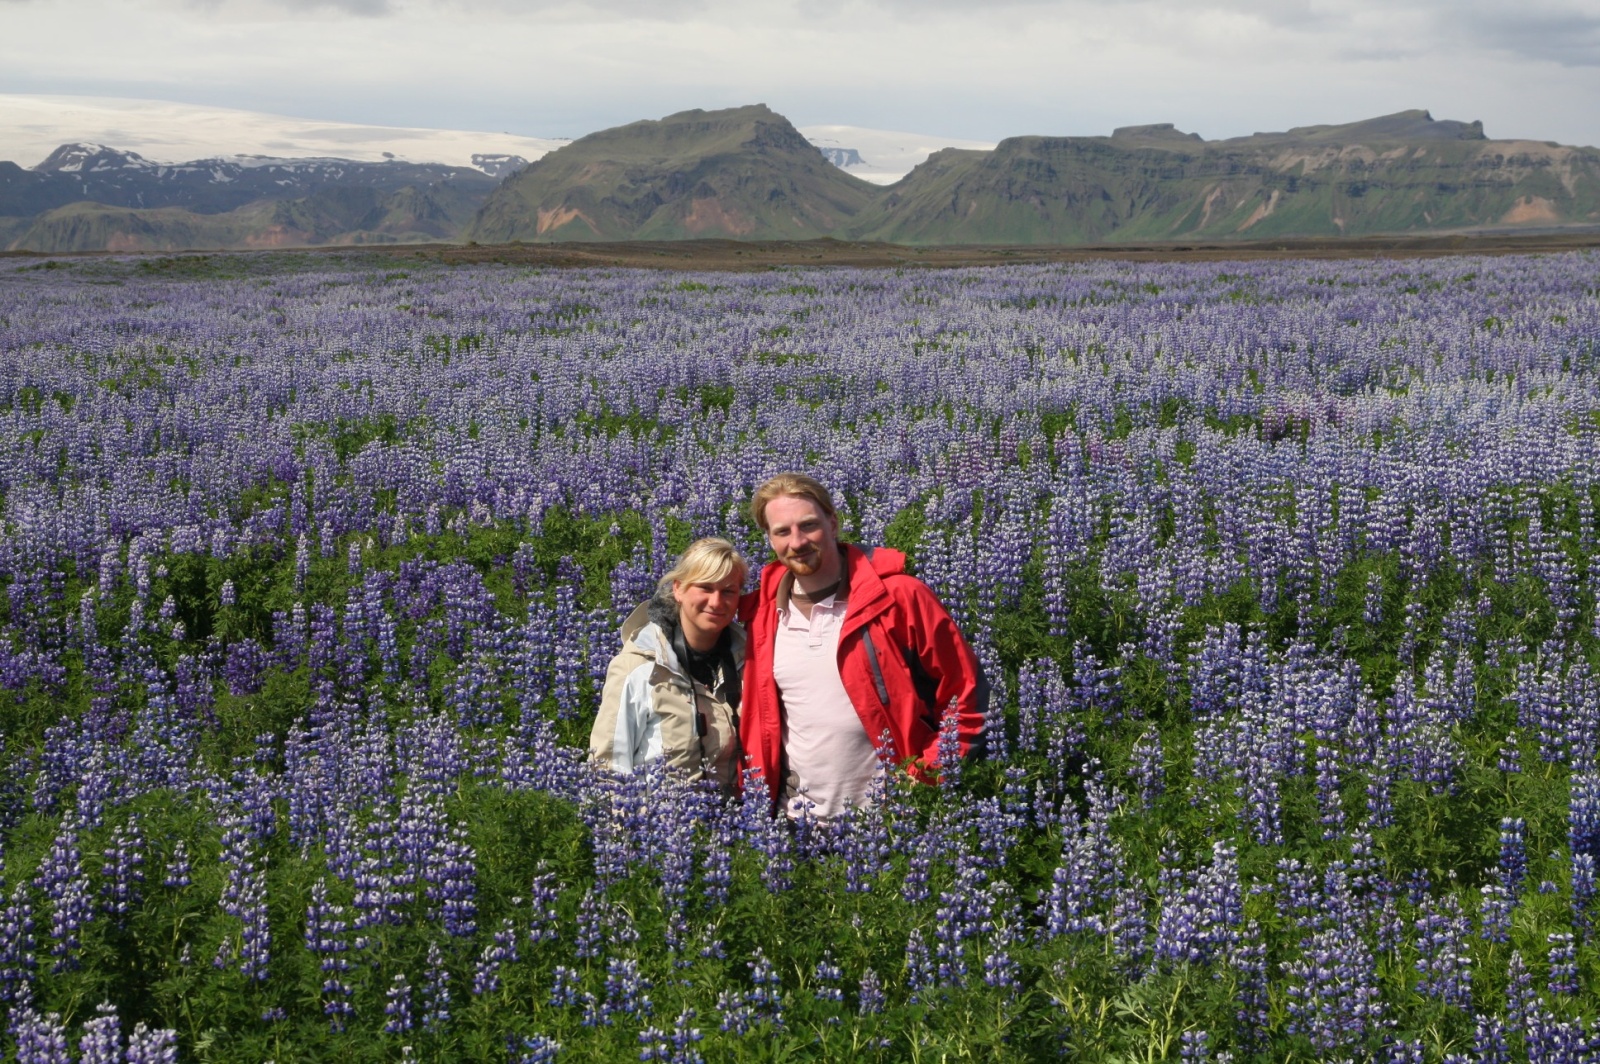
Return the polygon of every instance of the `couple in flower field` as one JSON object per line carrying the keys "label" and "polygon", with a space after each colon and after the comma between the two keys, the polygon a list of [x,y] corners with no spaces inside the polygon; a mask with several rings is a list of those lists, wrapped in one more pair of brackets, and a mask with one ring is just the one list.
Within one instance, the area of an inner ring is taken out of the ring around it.
{"label": "couple in flower field", "polygon": [[619,773],[658,757],[689,778],[714,780],[726,794],[737,790],[748,768],[765,784],[774,810],[832,818],[867,800],[885,751],[922,779],[936,779],[941,720],[953,712],[962,756],[981,750],[986,689],[977,660],[951,617],[928,587],[907,573],[900,551],[840,543],[837,513],[826,487],[803,473],[782,473],[761,484],[751,500],[750,513],[777,558],[765,566],[757,590],[741,594],[749,565],[728,541],[711,537],[694,542],[661,580],[654,596],[634,610],[622,627],[623,648],[611,661],[591,738],[591,759]]}

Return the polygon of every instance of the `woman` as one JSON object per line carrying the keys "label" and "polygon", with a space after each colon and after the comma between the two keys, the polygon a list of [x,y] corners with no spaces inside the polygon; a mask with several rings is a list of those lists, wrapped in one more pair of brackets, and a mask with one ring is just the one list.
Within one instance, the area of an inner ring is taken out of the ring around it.
{"label": "woman", "polygon": [[623,649],[610,662],[598,714],[591,733],[591,760],[622,774],[657,756],[691,780],[712,779],[729,795],[735,790],[739,765],[738,720],[745,641],[744,628],[734,620],[748,566],[732,545],[721,538],[703,538],[690,545],[670,572],[663,577],[653,598],[636,608],[622,626]]}

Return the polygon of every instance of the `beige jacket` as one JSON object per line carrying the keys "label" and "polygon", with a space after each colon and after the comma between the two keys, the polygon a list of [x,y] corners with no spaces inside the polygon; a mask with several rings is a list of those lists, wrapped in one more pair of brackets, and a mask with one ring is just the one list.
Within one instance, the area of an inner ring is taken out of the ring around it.
{"label": "beige jacket", "polygon": [[[740,762],[737,711],[727,703],[727,678],[719,675],[711,689],[691,681],[662,628],[649,619],[649,602],[639,605],[622,625],[623,648],[610,663],[590,742],[591,760],[622,774],[653,758],[660,757],[691,780],[715,779],[726,794],[734,791]],[[731,625],[732,655],[736,667],[743,669],[746,633],[736,621]]]}

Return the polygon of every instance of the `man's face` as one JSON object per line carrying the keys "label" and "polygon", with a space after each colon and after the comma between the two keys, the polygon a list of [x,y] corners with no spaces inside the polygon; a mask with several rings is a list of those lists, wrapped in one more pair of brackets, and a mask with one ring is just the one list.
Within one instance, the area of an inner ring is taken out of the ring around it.
{"label": "man's face", "polygon": [[767,539],[777,558],[796,576],[810,576],[825,567],[829,559],[837,555],[837,521],[829,517],[813,500],[795,496],[779,496],[766,505]]}

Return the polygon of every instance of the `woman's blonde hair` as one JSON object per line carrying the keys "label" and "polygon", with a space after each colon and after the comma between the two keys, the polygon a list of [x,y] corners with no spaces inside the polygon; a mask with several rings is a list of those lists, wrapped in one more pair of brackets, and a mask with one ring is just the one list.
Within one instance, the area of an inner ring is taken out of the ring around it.
{"label": "woman's blonde hair", "polygon": [[732,574],[742,584],[748,572],[748,564],[730,542],[716,537],[705,537],[694,542],[685,550],[671,570],[662,577],[658,586],[661,591],[669,591],[674,582],[690,584],[703,583],[719,583]]}

